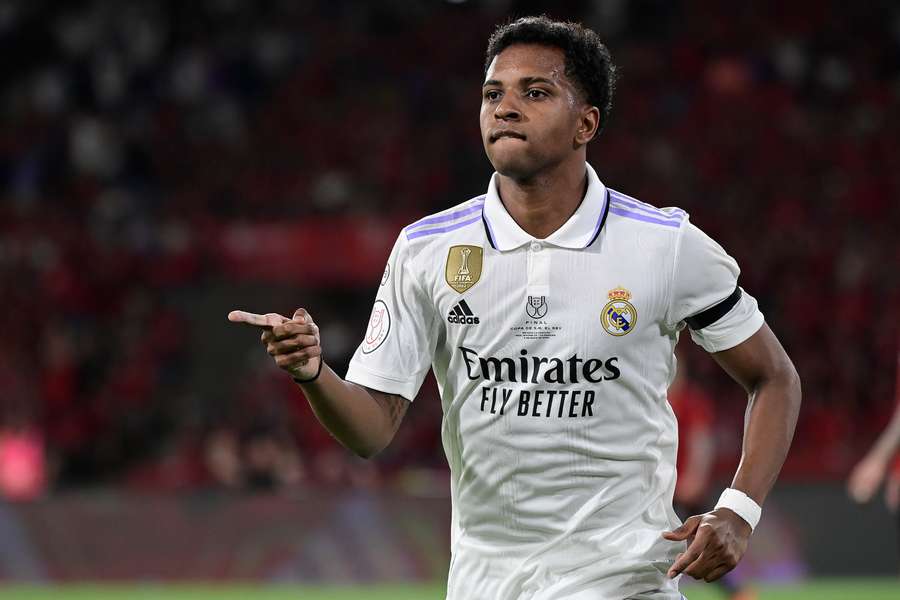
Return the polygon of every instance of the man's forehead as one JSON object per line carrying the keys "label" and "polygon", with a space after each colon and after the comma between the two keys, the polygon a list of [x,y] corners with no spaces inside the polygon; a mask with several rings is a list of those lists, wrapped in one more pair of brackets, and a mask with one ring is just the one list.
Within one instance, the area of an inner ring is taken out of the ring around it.
{"label": "man's forehead", "polygon": [[488,68],[486,75],[486,80],[492,79],[503,80],[505,74],[513,75],[518,78],[535,76],[548,78],[563,83],[568,83],[565,76],[565,54],[561,49],[550,46],[535,44],[515,44],[506,48],[495,56]]}

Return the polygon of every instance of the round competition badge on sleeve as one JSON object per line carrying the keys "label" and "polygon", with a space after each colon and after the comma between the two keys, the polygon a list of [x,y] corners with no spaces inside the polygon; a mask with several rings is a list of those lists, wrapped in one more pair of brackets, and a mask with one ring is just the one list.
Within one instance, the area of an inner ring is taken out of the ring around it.
{"label": "round competition badge on sleeve", "polygon": [[635,308],[629,301],[632,297],[631,292],[619,286],[608,292],[608,297],[610,301],[604,306],[601,316],[601,321],[605,330],[610,334],[614,336],[622,336],[628,334],[635,327],[637,318],[637,312]]}
{"label": "round competition badge on sleeve", "polygon": [[365,337],[361,345],[361,349],[364,354],[371,353],[383,344],[389,333],[391,324],[391,318],[386,304],[380,300],[376,300],[368,324]]}

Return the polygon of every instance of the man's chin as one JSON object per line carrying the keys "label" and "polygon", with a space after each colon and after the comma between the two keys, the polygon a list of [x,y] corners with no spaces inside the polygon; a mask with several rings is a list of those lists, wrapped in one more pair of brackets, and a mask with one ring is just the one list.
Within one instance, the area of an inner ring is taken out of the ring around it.
{"label": "man's chin", "polygon": [[496,156],[490,157],[492,165],[497,173],[505,177],[515,180],[528,180],[534,175],[535,171],[534,165],[529,161],[525,160],[524,157]]}

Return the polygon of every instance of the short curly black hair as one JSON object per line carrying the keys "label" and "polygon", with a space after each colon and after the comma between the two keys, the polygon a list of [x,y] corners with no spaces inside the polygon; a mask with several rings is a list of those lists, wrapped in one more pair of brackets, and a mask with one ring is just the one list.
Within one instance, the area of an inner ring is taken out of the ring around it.
{"label": "short curly black hair", "polygon": [[617,71],[608,49],[595,32],[578,23],[555,21],[545,15],[520,18],[497,27],[488,42],[485,65],[485,75],[494,58],[505,49],[515,44],[536,44],[560,48],[565,54],[565,73],[590,105],[598,107],[600,114],[599,132],[606,124],[611,111],[617,76]]}

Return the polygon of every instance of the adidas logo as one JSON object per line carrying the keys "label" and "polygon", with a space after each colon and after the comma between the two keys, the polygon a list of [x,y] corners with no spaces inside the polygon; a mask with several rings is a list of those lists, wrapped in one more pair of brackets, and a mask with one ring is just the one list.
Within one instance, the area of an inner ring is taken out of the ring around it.
{"label": "adidas logo", "polygon": [[449,323],[469,325],[475,324],[479,324],[479,318],[475,316],[465,300],[460,300],[453,308],[446,318]]}

